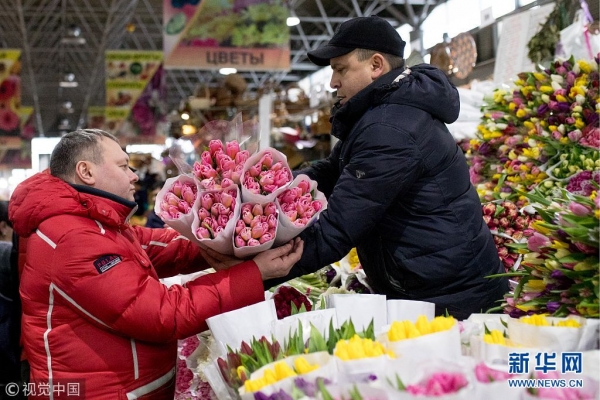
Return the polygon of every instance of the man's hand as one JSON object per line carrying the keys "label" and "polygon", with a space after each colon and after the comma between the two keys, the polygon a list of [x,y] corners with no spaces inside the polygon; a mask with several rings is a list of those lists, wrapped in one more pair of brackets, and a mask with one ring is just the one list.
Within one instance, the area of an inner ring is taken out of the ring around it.
{"label": "man's hand", "polygon": [[289,272],[294,264],[300,260],[303,250],[304,242],[298,237],[297,237],[281,247],[267,250],[256,255],[253,260],[257,265],[264,280],[286,276]]}
{"label": "man's hand", "polygon": [[232,256],[224,255],[216,251],[209,248],[202,248],[203,257],[209,265],[217,271],[227,269],[232,266],[242,263],[244,260],[239,259]]}

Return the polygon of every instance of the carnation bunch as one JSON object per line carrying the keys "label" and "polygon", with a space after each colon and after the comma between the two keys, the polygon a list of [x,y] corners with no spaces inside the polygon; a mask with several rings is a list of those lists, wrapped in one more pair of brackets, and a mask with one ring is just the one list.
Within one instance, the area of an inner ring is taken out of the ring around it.
{"label": "carnation bunch", "polygon": [[208,190],[228,187],[235,184],[239,184],[242,171],[245,162],[249,156],[248,150],[240,150],[238,142],[234,140],[226,143],[224,148],[221,140],[210,140],[208,149],[202,152],[200,162],[196,161],[193,166],[193,173],[200,183],[200,187]]}
{"label": "carnation bunch", "polygon": [[275,203],[269,202],[264,205],[249,203],[242,204],[240,216],[236,224],[235,229],[234,245],[238,248],[249,246],[257,246],[274,240],[276,234],[278,213]]}
{"label": "carnation bunch", "polygon": [[164,220],[177,219],[183,214],[188,214],[191,210],[197,195],[197,187],[195,184],[188,182],[183,182],[176,180],[166,194],[160,204],[160,212],[159,216]]}
{"label": "carnation bunch", "polygon": [[322,202],[315,200],[314,192],[311,191],[310,186],[310,182],[304,178],[298,182],[296,187],[290,188],[281,193],[277,198],[281,209],[286,218],[296,226],[306,226],[310,220],[322,207]]}
{"label": "carnation bunch", "polygon": [[237,187],[226,189],[221,191],[211,192],[203,192],[200,196],[200,202],[197,214],[200,222],[195,234],[200,239],[214,239],[218,234],[224,230],[226,225],[234,217],[234,213],[236,202],[237,192]]}
{"label": "carnation bunch", "polygon": [[266,151],[262,156],[258,162],[248,168],[244,174],[243,178],[243,182],[244,187],[254,194],[267,195],[288,184],[292,179],[292,174],[288,167],[281,161],[274,162],[273,155],[270,151]]}

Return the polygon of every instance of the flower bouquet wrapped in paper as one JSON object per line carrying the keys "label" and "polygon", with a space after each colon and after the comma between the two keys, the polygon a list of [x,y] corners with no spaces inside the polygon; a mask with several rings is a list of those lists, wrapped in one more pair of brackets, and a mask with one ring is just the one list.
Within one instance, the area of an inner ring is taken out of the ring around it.
{"label": "flower bouquet wrapped in paper", "polygon": [[509,379],[524,378],[524,375],[511,374],[507,372],[507,366],[503,366],[491,365],[484,362],[480,362],[475,365],[473,371],[475,378],[475,394],[474,398],[480,399],[493,400],[520,399],[525,390],[524,388],[514,387],[510,387],[507,381]]}
{"label": "flower bouquet wrapped in paper", "polygon": [[274,201],[281,192],[283,192],[292,180],[292,174],[284,154],[272,148],[266,148],[251,156],[246,162],[242,171],[241,183],[242,189],[242,201],[261,204]]}
{"label": "flower bouquet wrapped in paper", "polygon": [[208,149],[202,152],[200,157],[200,161],[196,161],[193,166],[193,174],[199,182],[199,187],[203,190],[211,190],[223,188],[239,184],[243,167],[250,154],[248,150],[240,150],[239,143],[235,140],[224,144],[219,140],[211,140],[209,144]]}
{"label": "flower bouquet wrapped in paper", "polygon": [[342,339],[337,342],[333,353],[336,358],[337,367],[339,376],[338,379],[343,382],[350,382],[367,379],[371,375],[380,375],[384,373],[387,361],[395,356],[394,352],[386,348],[381,342],[368,338],[362,338],[358,335],[354,335],[349,339]]}
{"label": "flower bouquet wrapped in paper", "polygon": [[312,180],[307,175],[299,174],[282,193],[277,196],[277,205],[280,212],[280,225],[275,242],[276,246],[282,245],[297,236],[305,229],[317,219],[319,214],[327,207],[327,202],[324,194],[317,190],[317,182]]}
{"label": "flower bouquet wrapped in paper", "polygon": [[583,330],[586,320],[582,318],[573,316],[566,318],[547,317],[543,315],[537,315],[526,316],[519,319],[510,318],[508,321],[508,333],[510,337],[514,342],[523,346],[563,352],[582,350],[579,345]]}
{"label": "flower bouquet wrapped in paper", "polygon": [[254,393],[259,391],[266,396],[279,391],[290,392],[296,378],[301,377],[309,381],[318,378],[324,378],[330,380],[336,379],[336,365],[331,355],[326,352],[317,352],[306,354],[287,357],[264,366],[252,373],[249,378],[244,382],[244,386],[239,388],[239,392],[242,399],[255,399]]}
{"label": "flower bouquet wrapped in paper", "polygon": [[429,302],[410,300],[392,299],[386,301],[387,307],[387,322],[390,324],[395,321],[409,320],[414,323],[416,323],[420,315],[424,315],[428,320],[432,320],[435,316],[435,304]]}
{"label": "flower bouquet wrapped in paper", "polygon": [[456,320],[452,317],[447,317],[439,316],[429,321],[425,315],[422,315],[417,318],[416,324],[409,320],[397,321],[393,321],[387,332],[379,335],[379,340],[382,342],[399,357],[404,357],[415,360],[421,360],[434,358],[438,358],[450,360],[457,360],[461,355],[461,346],[459,328]]}
{"label": "flower bouquet wrapped in paper", "polygon": [[384,380],[393,391],[390,398],[399,399],[420,399],[468,400],[476,398],[471,376],[465,364],[459,361],[449,362],[445,360],[434,359],[408,364],[400,358],[389,363],[386,373],[382,375]]}
{"label": "flower bouquet wrapped in paper", "polygon": [[222,345],[223,353],[227,346],[233,349],[238,349],[243,341],[249,342],[253,337],[271,336],[271,325],[277,319],[276,315],[274,302],[270,299],[256,304],[220,314],[207,319],[207,324],[216,341]]}
{"label": "flower bouquet wrapped in paper", "polygon": [[[279,342],[284,343],[287,339],[301,328],[303,333],[303,342],[305,343],[310,339],[311,329],[315,329],[319,332],[327,333],[330,325],[335,329],[339,328],[334,309],[325,309],[308,312],[293,314],[285,318],[274,321],[272,327],[273,337]],[[324,338],[328,337],[324,334]]]}
{"label": "flower bouquet wrapped in paper", "polygon": [[[599,388],[599,384],[597,380],[590,377],[574,373],[570,373],[562,374],[557,371],[549,371],[545,373],[537,371],[531,375],[531,379],[545,380],[557,382],[559,380],[563,380],[567,385],[563,387],[558,385],[547,387],[531,388],[527,388],[524,392],[521,398],[524,400],[549,399],[561,399],[592,400],[597,399],[600,392]],[[569,387],[568,383],[573,381],[581,380],[581,387]]]}
{"label": "flower bouquet wrapped in paper", "polygon": [[223,254],[233,254],[233,245],[231,239],[235,230],[237,217],[240,212],[240,193],[237,184],[223,189],[217,190],[208,190],[202,191],[198,194],[199,199],[193,208],[194,214],[194,220],[191,227],[194,238],[202,246],[208,247]]}
{"label": "flower bouquet wrapped in paper", "polygon": [[155,213],[168,225],[183,235],[189,238],[193,236],[191,225],[195,217],[194,215],[193,208],[198,197],[198,188],[194,179],[184,175],[181,175],[167,179],[163,187],[156,196],[155,205]]}
{"label": "flower bouquet wrapped in paper", "polygon": [[239,258],[245,258],[269,249],[274,245],[279,223],[279,215],[276,206],[274,202],[260,203],[246,202],[241,205],[240,213],[238,218],[235,223],[235,227],[233,235],[233,254]]}

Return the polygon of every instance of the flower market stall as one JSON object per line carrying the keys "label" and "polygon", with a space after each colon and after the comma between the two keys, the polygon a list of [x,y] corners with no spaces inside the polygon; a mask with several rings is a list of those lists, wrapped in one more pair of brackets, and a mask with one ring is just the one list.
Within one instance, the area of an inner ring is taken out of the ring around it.
{"label": "flower market stall", "polygon": [[[264,399],[359,399],[426,398],[463,399],[480,398],[527,399],[540,398],[589,399],[600,397],[599,302],[599,237],[600,139],[598,93],[598,60],[571,60],[556,60],[547,69],[519,74],[513,89],[497,88],[485,102],[475,138],[461,144],[467,156],[472,180],[482,201],[482,217],[492,232],[506,275],[511,277],[511,288],[491,314],[475,314],[461,322],[449,315],[435,317],[433,303],[389,299],[373,293],[354,249],[344,259],[315,273],[289,281],[266,294],[264,302],[209,319],[210,331],[181,341],[177,398]],[[275,149],[258,150],[254,138],[239,117],[230,122],[220,121],[206,127],[212,142],[196,142],[198,159],[176,162],[182,174],[168,181],[157,198],[156,211],[168,224],[199,245],[245,258],[295,237],[327,207],[327,201],[310,178],[300,175],[294,178],[284,156]]]}

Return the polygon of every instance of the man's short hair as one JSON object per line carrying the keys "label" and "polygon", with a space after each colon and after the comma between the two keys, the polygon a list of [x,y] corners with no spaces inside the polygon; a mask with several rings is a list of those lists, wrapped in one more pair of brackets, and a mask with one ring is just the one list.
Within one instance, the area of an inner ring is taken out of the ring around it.
{"label": "man's short hair", "polygon": [[373,50],[368,49],[364,49],[358,48],[356,51],[357,61],[364,61],[368,59],[373,55],[377,53],[381,54],[387,60],[390,65],[391,69],[401,68],[404,64],[404,59],[398,56]]}
{"label": "man's short hair", "polygon": [[63,136],[53,151],[50,160],[50,174],[64,180],[69,181],[73,176],[75,172],[76,166],[79,161],[86,160],[98,164],[102,163],[103,159],[102,148],[100,145],[100,140],[105,137],[119,143],[118,139],[110,133],[99,129],[79,129]]}

